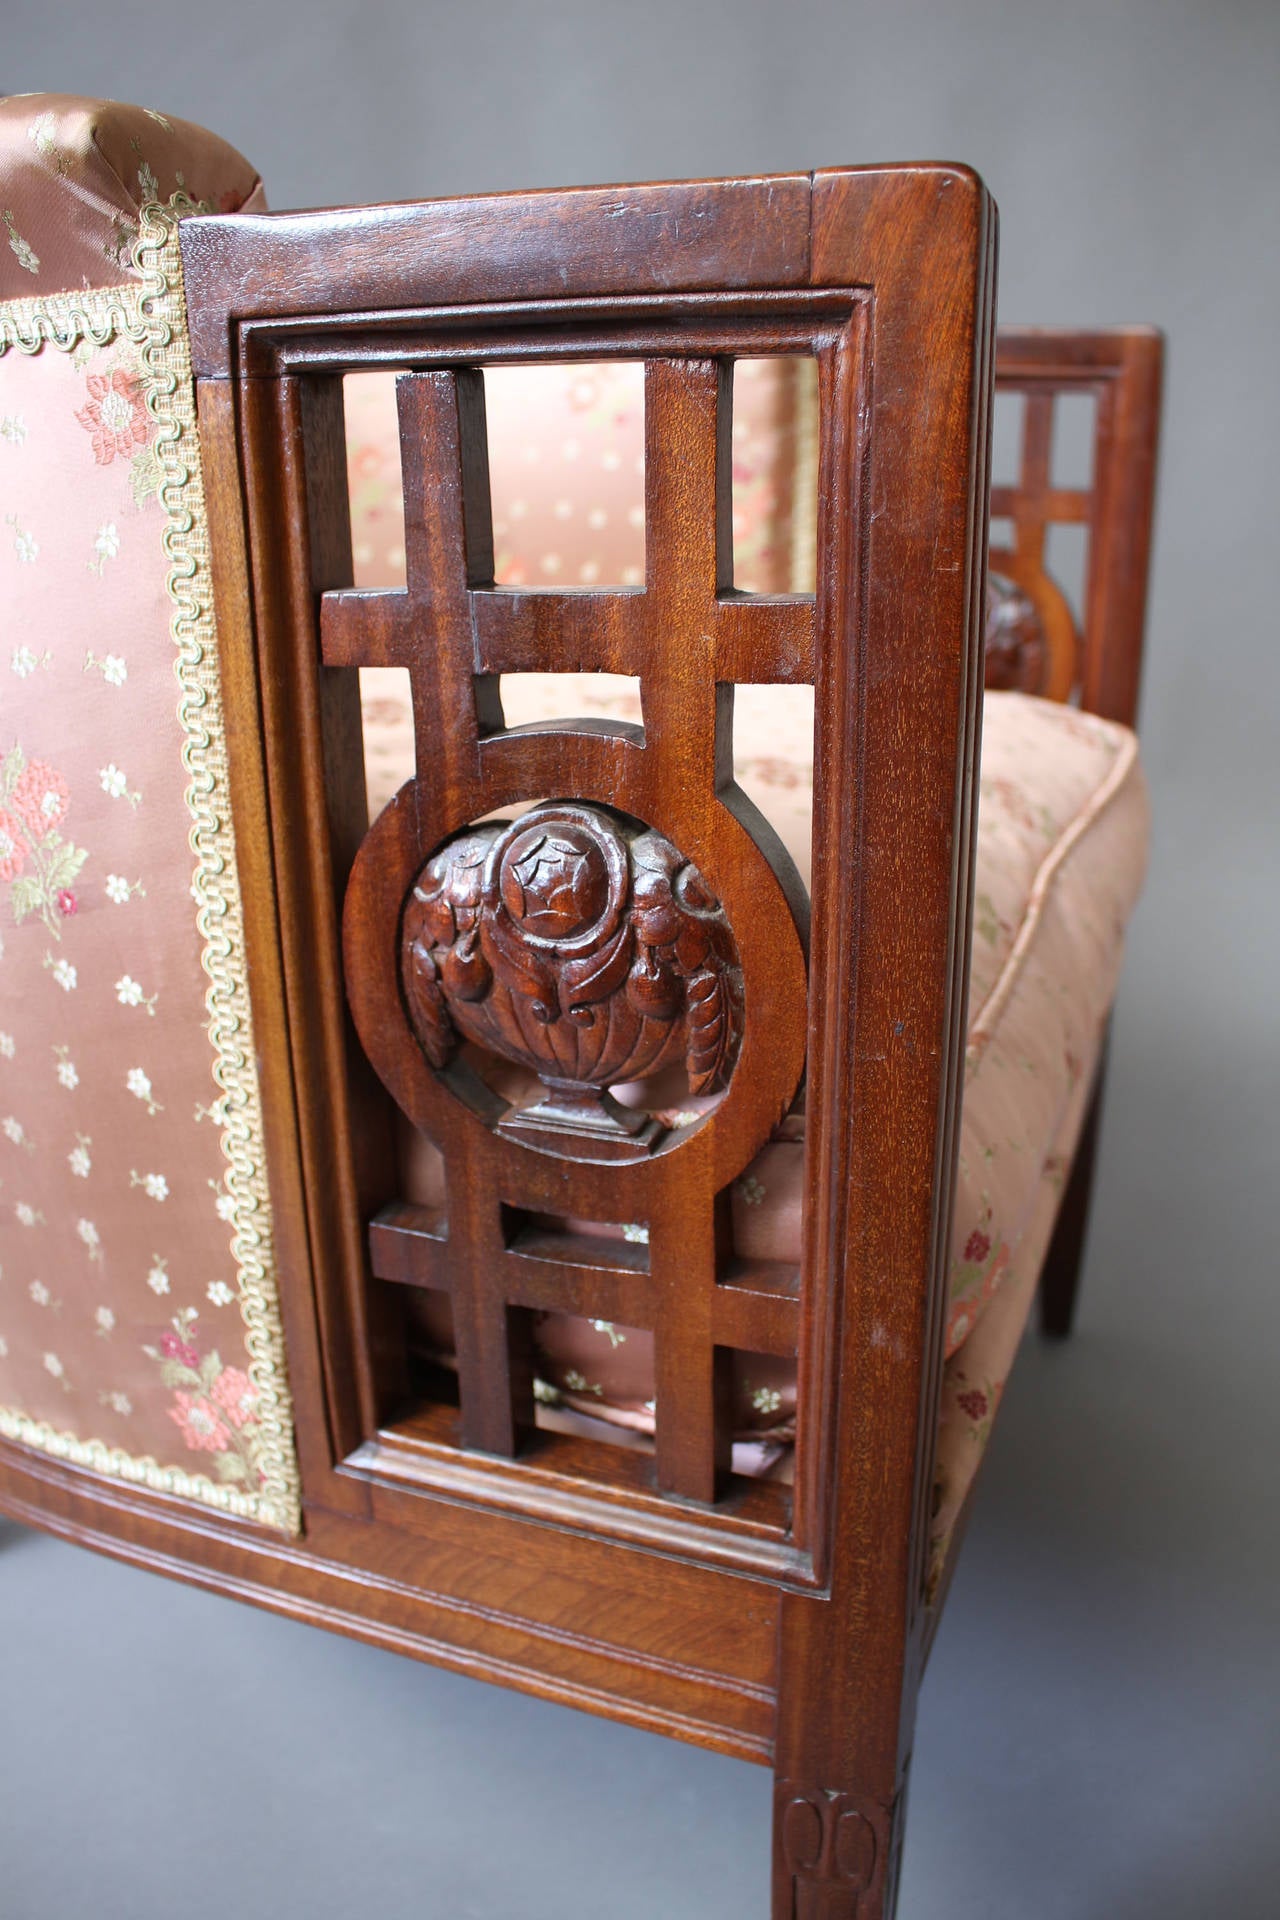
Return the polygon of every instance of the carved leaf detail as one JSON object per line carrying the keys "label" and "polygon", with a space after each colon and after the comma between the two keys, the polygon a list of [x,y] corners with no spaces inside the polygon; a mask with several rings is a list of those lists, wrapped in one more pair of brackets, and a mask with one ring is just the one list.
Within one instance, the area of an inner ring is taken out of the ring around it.
{"label": "carved leaf detail", "polygon": [[600,952],[585,960],[567,963],[562,970],[560,996],[565,1011],[571,1019],[592,1004],[606,999],[622,987],[630,969],[634,933],[630,921],[624,918],[614,935]]}
{"label": "carved leaf detail", "polygon": [[511,992],[518,994],[530,1002],[535,1018],[549,1026],[559,1018],[559,1003],[554,972],[542,955],[525,945],[505,914],[484,918],[480,934],[483,950],[497,980]]}
{"label": "carved leaf detail", "polygon": [[439,1070],[446,1066],[456,1048],[458,1040],[441,988],[439,971],[427,939],[419,937],[408,943],[405,985],[411,1018],[430,1063]]}
{"label": "carved leaf detail", "polygon": [[686,1059],[691,1091],[696,1095],[715,1091],[721,1082],[731,1042],[737,1037],[733,1022],[733,1002],[723,967],[700,970],[687,982],[688,1040]]}
{"label": "carved leaf detail", "polygon": [[680,975],[657,947],[641,944],[627,981],[627,998],[639,1014],[669,1023],[680,1013],[685,1001]]}
{"label": "carved leaf detail", "polygon": [[492,985],[492,972],[480,948],[478,928],[472,927],[455,942],[444,960],[441,970],[443,981],[450,995],[469,1001],[481,1000]]}

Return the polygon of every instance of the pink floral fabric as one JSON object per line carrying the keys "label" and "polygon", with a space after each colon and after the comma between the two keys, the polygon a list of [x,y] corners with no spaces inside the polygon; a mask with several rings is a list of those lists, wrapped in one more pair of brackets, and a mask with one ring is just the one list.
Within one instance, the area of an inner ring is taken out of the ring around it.
{"label": "pink floral fabric", "polygon": [[[0,996],[0,1433],[77,1446],[251,1499],[260,1492],[258,1395],[250,1380],[222,1132],[228,1118],[207,1025],[208,982],[192,890],[194,864],[179,697],[149,365],[126,326],[104,341],[0,352]],[[21,296],[122,282],[130,274],[139,200],[179,188],[225,208],[260,199],[253,170],[219,140],[141,110],[47,95],[0,102],[0,294]]]}
{"label": "pink floral fabric", "polygon": [[50,292],[117,285],[137,275],[133,252],[138,233],[138,207],[146,201],[169,201],[177,190],[217,211],[264,210],[265,204],[256,172],[231,146],[205,130],[150,109],[68,95],[27,94],[0,100],[0,300],[33,298]]}
{"label": "pink floral fabric", "polygon": [[130,458],[150,440],[152,430],[139,377],[117,368],[109,373],[90,375],[86,382],[88,394],[86,405],[77,411],[76,418],[91,436],[94,456],[99,465],[109,465],[117,455]]}
{"label": "pink floral fabric", "polygon": [[1081,1130],[1093,1078],[1081,1076],[1071,1093],[1052,1151],[1046,1156],[1024,1231],[1005,1264],[999,1288],[982,1308],[963,1344],[953,1353],[944,1367],[931,1524],[931,1579],[935,1584],[945,1565],[954,1529],[979,1468],[1036,1293],[1040,1271],[1052,1236],[1063,1184]]}
{"label": "pink floral fabric", "polygon": [[205,978],[190,888],[189,822],[151,419],[141,400],[146,370],[128,341],[97,349],[0,355],[0,598],[7,620],[0,660],[0,1406],[140,1456],[198,1464],[229,1484],[252,1485],[252,1407],[226,1398],[248,1376],[220,1139],[221,1114],[205,1020]]}

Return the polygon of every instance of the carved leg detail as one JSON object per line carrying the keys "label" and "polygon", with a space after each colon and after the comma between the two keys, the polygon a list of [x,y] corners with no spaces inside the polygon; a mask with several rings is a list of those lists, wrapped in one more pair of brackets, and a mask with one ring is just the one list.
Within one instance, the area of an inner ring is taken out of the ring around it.
{"label": "carved leg detail", "polygon": [[775,1793],[773,1920],[889,1920],[883,1900],[889,1855],[889,1820],[883,1809],[844,1793],[804,1787],[790,1781],[779,1781]]}

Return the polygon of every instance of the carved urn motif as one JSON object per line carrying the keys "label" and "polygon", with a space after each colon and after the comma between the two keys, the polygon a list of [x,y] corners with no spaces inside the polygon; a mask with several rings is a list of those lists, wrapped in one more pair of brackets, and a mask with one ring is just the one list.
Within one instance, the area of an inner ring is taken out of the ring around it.
{"label": "carved urn motif", "polygon": [[743,995],[739,955],[726,915],[697,869],[662,836],[602,807],[559,801],[542,804],[516,820],[469,827],[439,848],[421,869],[405,905],[401,938],[402,979],[411,1023],[431,1065],[445,1069],[463,1037],[539,1076],[546,1092],[537,1104],[511,1108],[499,1130],[534,1144],[582,1158],[631,1159],[650,1152],[662,1132],[645,1114],[619,1105],[606,1089],[683,1063],[693,1094],[715,1093],[727,1085],[741,1040]]}

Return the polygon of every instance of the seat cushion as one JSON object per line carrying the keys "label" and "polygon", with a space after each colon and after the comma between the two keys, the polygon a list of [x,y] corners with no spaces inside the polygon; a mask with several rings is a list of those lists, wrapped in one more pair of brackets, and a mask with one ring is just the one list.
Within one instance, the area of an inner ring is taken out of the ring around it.
{"label": "seat cushion", "polygon": [[[931,1579],[938,1580],[1028,1315],[1087,1104],[1120,965],[1125,925],[1142,882],[1148,827],[1145,787],[1133,736],[1123,728],[1019,693],[988,693],[985,708],[967,1061],[957,1192],[951,1235],[946,1347],[931,1538]],[[638,581],[640,516],[622,500],[621,480],[640,466],[640,405],[619,372],[594,368],[589,383],[566,381],[494,395],[489,420],[499,578],[512,583]],[[789,389],[777,367],[761,367],[735,387],[734,486],[736,580],[755,592],[812,588],[812,529],[803,510],[815,449],[804,437],[805,394]],[[542,1421],[580,1424],[638,1446],[653,1444],[653,1340],[644,1330],[545,1314],[537,1323]],[[734,775],[782,836],[808,885],[812,802],[812,689],[740,686],[735,696]],[[373,375],[347,381],[349,475],[357,585],[388,588],[403,584],[402,522],[391,382]],[[799,1264],[804,1118],[791,1115],[732,1188],[733,1241],[739,1254]],[[789,1477],[795,1412],[795,1368],[768,1356],[736,1355],[737,1469]],[[370,809],[376,813],[413,770],[406,674],[374,671],[362,674]],[[522,675],[504,680],[502,694],[508,725],[574,714],[641,720],[637,693],[600,675]],[[404,1124],[401,1176],[406,1197],[434,1206],[444,1198],[438,1154]],[[411,1304],[423,1348],[446,1361],[453,1337],[447,1300],[415,1293]]]}
{"label": "seat cushion", "polygon": [[[957,1195],[951,1239],[947,1356],[953,1362],[990,1306],[1007,1289],[1023,1313],[1043,1255],[1065,1169],[1072,1155],[1118,976],[1125,926],[1142,881],[1147,837],[1147,802],[1135,737],[1123,727],[1026,695],[998,692],[987,697],[980,793],[970,1011]],[[538,1341],[545,1390],[577,1408],[644,1431],[653,1427],[652,1344],[645,1331],[548,1315],[539,1324]],[[782,834],[808,880],[812,718],[803,689],[768,689],[768,705],[745,702],[735,726],[738,777]],[[735,1250],[744,1258],[800,1263],[804,1118],[792,1114],[775,1133],[731,1190]],[[393,675],[368,675],[366,716],[371,802],[380,806],[412,770],[411,726]],[[738,1356],[738,1432],[788,1439],[795,1410],[794,1368],[774,1358]],[[408,1130],[404,1155],[405,1196],[430,1205],[442,1198],[434,1150]],[[521,676],[519,709],[507,717],[526,721],[564,711],[565,689],[549,676]],[[421,1305],[423,1336],[437,1346],[448,1341],[443,1303]],[[633,717],[634,695],[600,695],[584,677],[583,699]],[[992,1402],[1000,1386],[988,1366],[984,1391]]]}

